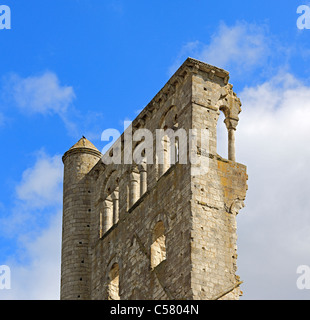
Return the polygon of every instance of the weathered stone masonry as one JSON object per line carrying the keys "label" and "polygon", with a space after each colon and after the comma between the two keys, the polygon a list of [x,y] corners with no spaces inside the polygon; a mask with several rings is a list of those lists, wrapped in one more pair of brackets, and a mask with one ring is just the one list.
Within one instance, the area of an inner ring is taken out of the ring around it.
{"label": "weathered stone masonry", "polygon": [[[155,129],[171,129],[175,132],[180,128],[186,129],[208,130],[209,145],[207,149],[203,148],[198,134],[198,145],[194,151],[200,159],[207,159],[208,167],[205,173],[194,175],[192,163],[157,164],[154,151],[153,163],[127,164],[103,164],[101,153],[84,137],[63,155],[64,169],[63,228],[61,279],[61,299],[238,299],[241,292],[239,288],[240,280],[236,274],[237,252],[236,216],[243,205],[247,188],[246,166],[235,162],[235,131],[238,123],[241,104],[228,81],[230,76],[226,71],[193,59],[189,57],[132,123],[132,132],[145,127],[153,133],[155,146]],[[224,113],[229,140],[228,145],[228,159],[224,159],[217,154],[217,123],[220,112]],[[118,141],[124,142],[126,131]],[[122,157],[127,156],[127,150],[122,150]],[[133,142],[132,149],[140,142]]]}

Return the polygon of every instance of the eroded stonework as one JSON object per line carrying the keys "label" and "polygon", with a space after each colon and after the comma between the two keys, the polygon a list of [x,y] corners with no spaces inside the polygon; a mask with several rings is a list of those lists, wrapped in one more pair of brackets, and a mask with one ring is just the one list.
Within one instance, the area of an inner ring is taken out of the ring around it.
{"label": "eroded stonework", "polygon": [[[187,150],[186,156],[193,152],[207,164],[202,174],[196,174],[192,163],[180,163],[181,151],[177,151],[176,164],[159,164],[154,150],[152,163],[113,164],[105,165],[101,158],[102,154],[84,137],[64,154],[64,188],[61,287],[61,299],[238,299],[240,294],[240,278],[236,275],[237,263],[237,249],[236,216],[244,204],[247,187],[247,175],[245,166],[235,161],[235,131],[238,123],[241,104],[228,81],[230,76],[226,71],[193,59],[189,57],[132,123],[132,133],[142,128],[147,129],[155,136],[156,129],[171,129],[176,133],[181,127],[188,133],[190,129],[207,130],[208,144],[207,149],[202,142],[203,137],[198,134],[198,144]],[[224,112],[228,138],[228,160],[217,155],[217,123],[220,112]],[[128,151],[121,144],[122,159],[126,158]],[[124,143],[126,130],[119,141]],[[131,147],[135,149],[139,143],[134,141]],[[177,145],[168,140],[169,147]],[[166,146],[164,158],[168,151]]]}

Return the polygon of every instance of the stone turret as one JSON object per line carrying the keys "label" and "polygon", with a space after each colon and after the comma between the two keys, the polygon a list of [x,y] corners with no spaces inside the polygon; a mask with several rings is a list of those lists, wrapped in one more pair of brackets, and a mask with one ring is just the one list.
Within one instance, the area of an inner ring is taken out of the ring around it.
{"label": "stone turret", "polygon": [[87,175],[100,158],[101,154],[92,143],[83,136],[79,141],[66,152],[63,157],[64,169],[63,196],[63,208],[62,251],[61,282],[61,299],[85,299],[89,298],[89,268],[88,249],[90,222],[90,187],[88,181]]}

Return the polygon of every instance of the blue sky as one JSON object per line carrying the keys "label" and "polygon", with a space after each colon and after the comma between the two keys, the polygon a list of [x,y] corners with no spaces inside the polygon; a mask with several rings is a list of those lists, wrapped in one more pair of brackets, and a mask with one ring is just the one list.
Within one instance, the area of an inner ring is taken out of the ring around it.
{"label": "blue sky", "polygon": [[222,67],[230,72],[230,81],[243,104],[237,135],[237,161],[247,165],[249,173],[249,189],[246,206],[238,216],[238,272],[244,281],[244,299],[268,298],[310,299],[310,290],[298,290],[296,286],[298,265],[309,265],[310,235],[307,162],[309,158],[308,143],[310,131],[308,125],[310,102],[310,30],[299,30],[296,25],[298,5],[310,3],[302,0],[280,1],[172,1],[32,0],[6,0],[2,2],[11,8],[11,30],[0,30],[0,133],[4,144],[0,161],[1,186],[0,205],[0,263],[11,266],[12,290],[0,290],[0,299],[59,299],[59,285],[62,185],[62,154],[84,134],[101,150],[105,144],[100,138],[103,130],[111,127],[122,131],[123,120],[133,120],[139,112],[153,97],[188,56]]}

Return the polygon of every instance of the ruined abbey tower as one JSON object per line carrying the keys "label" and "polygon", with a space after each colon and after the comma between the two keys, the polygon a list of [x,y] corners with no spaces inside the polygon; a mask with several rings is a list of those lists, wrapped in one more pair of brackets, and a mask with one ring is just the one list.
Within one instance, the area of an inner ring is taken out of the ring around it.
{"label": "ruined abbey tower", "polygon": [[[112,159],[119,152],[121,163],[103,161],[102,154],[84,136],[63,155],[64,169],[63,222],[61,276],[61,299],[146,299],[150,300],[165,299],[238,299],[241,294],[239,277],[236,273],[237,265],[237,249],[236,216],[244,204],[247,187],[246,167],[235,160],[235,134],[241,109],[241,103],[229,83],[229,74],[225,70],[188,58],[137,117],[108,151],[106,157]],[[228,160],[217,154],[217,124],[220,112],[224,113],[228,139]],[[160,140],[163,146],[161,155],[157,154],[158,139],[156,135],[158,129],[169,133]],[[130,157],[136,153],[143,157],[143,161],[137,163]],[[180,143],[185,137],[189,143],[181,148]],[[190,155],[196,157],[194,162],[189,160]],[[152,143],[145,147],[150,139]]]}

